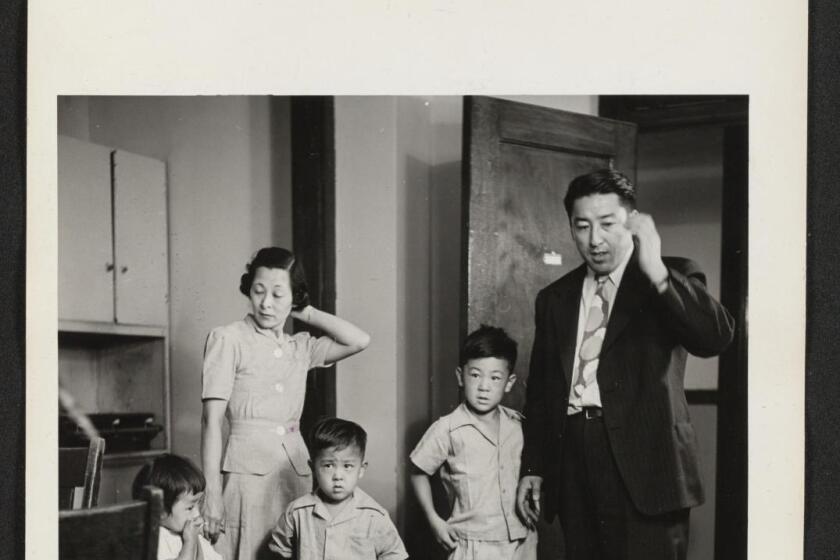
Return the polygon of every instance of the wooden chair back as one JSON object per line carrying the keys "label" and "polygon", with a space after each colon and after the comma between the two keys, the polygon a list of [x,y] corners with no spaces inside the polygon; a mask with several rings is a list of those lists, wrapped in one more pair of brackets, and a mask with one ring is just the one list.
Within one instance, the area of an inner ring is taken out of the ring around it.
{"label": "wooden chair back", "polygon": [[105,443],[104,438],[94,438],[90,442],[88,447],[59,448],[59,509],[72,509],[77,488],[81,488],[83,493],[80,507],[89,508],[97,505]]}
{"label": "wooden chair back", "polygon": [[59,560],[156,560],[157,554],[160,521],[163,510],[163,494],[161,489],[149,486],[143,488],[144,494],[142,500],[106,506],[83,509],[59,511]]}

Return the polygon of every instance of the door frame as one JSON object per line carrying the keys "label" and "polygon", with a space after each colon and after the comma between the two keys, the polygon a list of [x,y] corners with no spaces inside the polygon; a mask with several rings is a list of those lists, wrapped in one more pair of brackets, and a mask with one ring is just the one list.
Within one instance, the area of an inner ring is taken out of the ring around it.
{"label": "door frame", "polygon": [[[312,305],[333,315],[336,310],[335,156],[334,98],[330,96],[292,96],[290,100],[292,203],[292,245],[294,253],[303,266]],[[307,387],[301,424],[303,436],[308,439],[309,430],[318,418],[336,415],[336,365],[311,370],[307,378]],[[317,337],[323,333],[298,321],[294,321],[294,332],[306,331]]]}

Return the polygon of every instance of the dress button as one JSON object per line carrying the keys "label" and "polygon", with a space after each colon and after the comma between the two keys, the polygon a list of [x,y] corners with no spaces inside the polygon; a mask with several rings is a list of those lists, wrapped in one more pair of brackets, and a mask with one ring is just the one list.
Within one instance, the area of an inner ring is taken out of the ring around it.
{"label": "dress button", "polygon": [[275,389],[278,393],[282,393],[284,391],[284,387],[282,383],[278,383],[274,386]]}
{"label": "dress button", "polygon": [[278,426],[275,431],[279,436],[285,435],[286,431],[285,427],[283,426]]}
{"label": "dress button", "polygon": [[273,353],[273,355],[277,358],[279,358],[283,356],[283,352],[280,348],[276,348]]}

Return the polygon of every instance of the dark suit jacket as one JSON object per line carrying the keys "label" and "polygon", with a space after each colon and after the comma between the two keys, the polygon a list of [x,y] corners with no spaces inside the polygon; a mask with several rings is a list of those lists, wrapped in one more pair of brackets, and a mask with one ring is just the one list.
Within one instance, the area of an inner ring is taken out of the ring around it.
{"label": "dark suit jacket", "polygon": [[[656,514],[699,505],[705,500],[698,465],[696,437],[689,418],[683,383],[687,351],[703,358],[722,352],[733,339],[734,319],[705,289],[705,277],[695,262],[679,258],[663,258],[670,274],[669,287],[659,295],[639,268],[635,253],[629,262],[616,295],[601,352],[597,377],[609,441],[619,470],[635,506],[643,513]],[[536,328],[526,394],[522,475],[535,474],[543,477],[544,512],[550,521],[558,508],[562,445],[575,351],[580,300],[586,269],[584,264],[542,290],[536,298]]]}

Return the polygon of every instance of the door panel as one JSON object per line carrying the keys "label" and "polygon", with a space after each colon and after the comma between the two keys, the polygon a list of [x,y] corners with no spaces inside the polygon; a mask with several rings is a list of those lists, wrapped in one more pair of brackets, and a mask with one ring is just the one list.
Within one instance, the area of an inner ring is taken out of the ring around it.
{"label": "door panel", "polygon": [[484,324],[503,327],[519,344],[519,358],[516,368],[517,382],[504,404],[522,410],[533,336],[533,304],[539,290],[582,263],[572,241],[563,200],[569,181],[576,176],[599,168],[614,167],[634,177],[636,125],[486,97],[475,97],[465,101],[465,180],[467,296],[465,334]]}
{"label": "door panel", "polygon": [[157,160],[118,150],[114,154],[114,197],[116,301],[116,320],[124,324],[163,325],[168,324],[168,275],[166,175],[165,163]]}
{"label": "door panel", "polygon": [[69,137],[58,136],[58,302],[59,320],[114,322],[113,262],[111,192],[111,149]]}

